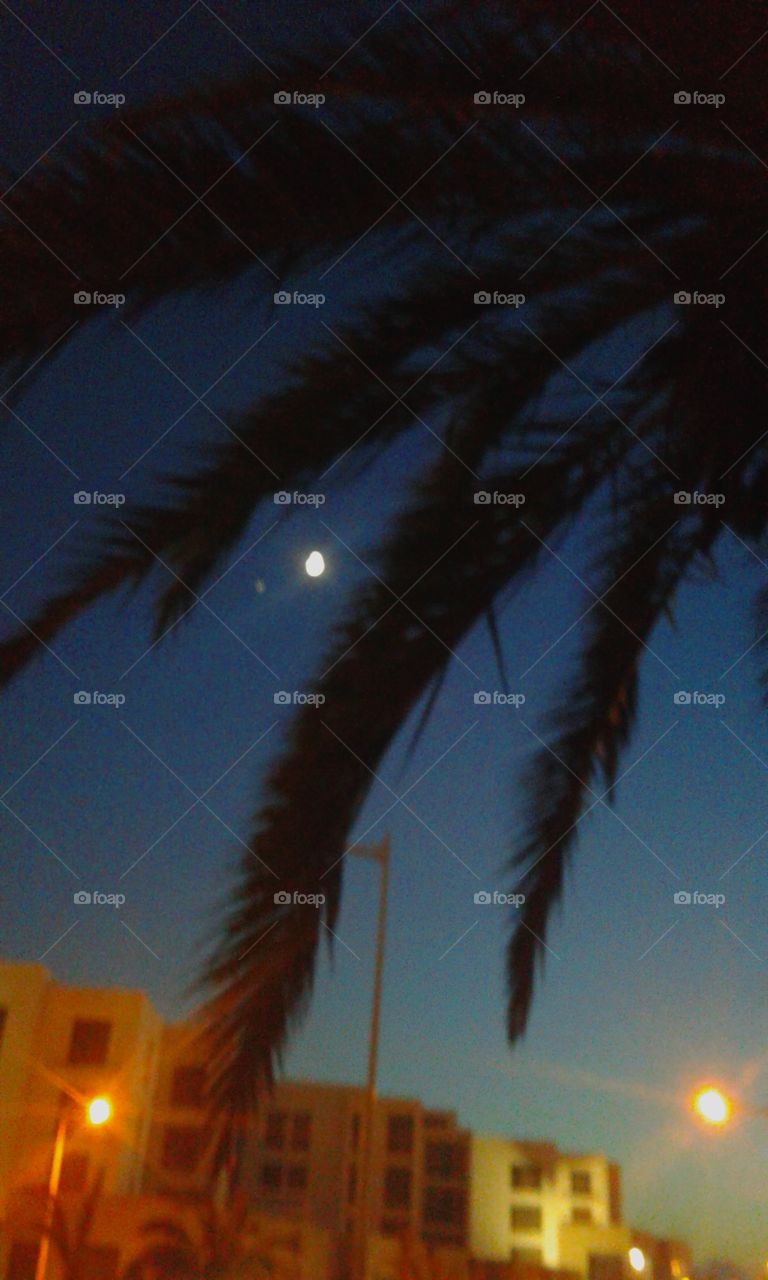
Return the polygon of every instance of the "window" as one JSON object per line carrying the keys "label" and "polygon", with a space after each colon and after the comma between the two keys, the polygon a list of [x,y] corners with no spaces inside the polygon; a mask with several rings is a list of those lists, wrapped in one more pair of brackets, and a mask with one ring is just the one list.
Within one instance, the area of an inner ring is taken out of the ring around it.
{"label": "window", "polygon": [[624,1265],[624,1258],[619,1255],[610,1255],[590,1254],[588,1261],[588,1280],[622,1280]]}
{"label": "window", "polygon": [[349,1170],[348,1181],[348,1194],[347,1199],[350,1204],[354,1203],[356,1197],[357,1185],[357,1169],[356,1165],[352,1165]]}
{"label": "window", "polygon": [[541,1266],[543,1261],[542,1250],[536,1248],[516,1247],[511,1250],[510,1255],[510,1261],[515,1264],[533,1266]]}
{"label": "window", "polygon": [[261,1183],[263,1187],[273,1190],[279,1190],[282,1183],[282,1164],[275,1162],[266,1162],[262,1165],[261,1174]]}
{"label": "window", "polygon": [[538,1206],[518,1205],[513,1205],[511,1211],[511,1228],[516,1231],[524,1231],[537,1232],[541,1230],[542,1218],[542,1211]]}
{"label": "window", "polygon": [[204,1067],[195,1065],[178,1066],[174,1071],[171,1084],[171,1105],[178,1107],[202,1107],[205,1102],[206,1072]]}
{"label": "window", "polygon": [[423,1203],[423,1214],[425,1223],[450,1226],[463,1225],[465,1217],[466,1204],[464,1191],[460,1188],[428,1187],[425,1191]]}
{"label": "window", "polygon": [[577,1208],[572,1209],[572,1222],[575,1224],[591,1224],[593,1221],[592,1212],[590,1208]]}
{"label": "window", "polygon": [[273,1111],[268,1114],[266,1120],[264,1144],[272,1150],[283,1149],[285,1145],[286,1113]]}
{"label": "window", "polygon": [[71,1064],[103,1065],[107,1060],[108,1045],[111,1032],[111,1022],[92,1019],[77,1019],[73,1022],[67,1060]]}
{"label": "window", "polygon": [[203,1151],[203,1131],[199,1128],[176,1126],[167,1126],[164,1133],[161,1160],[162,1168],[187,1173],[193,1172],[197,1166]]}
{"label": "window", "polygon": [[78,1152],[69,1152],[64,1155],[61,1166],[59,1187],[62,1192],[82,1192],[86,1188],[88,1176],[88,1156]]}
{"label": "window", "polygon": [[11,1246],[6,1274],[6,1280],[34,1280],[36,1270],[38,1253],[38,1243],[14,1240]]}
{"label": "window", "polygon": [[591,1175],[589,1171],[572,1171],[571,1176],[571,1190],[573,1194],[591,1194]]}
{"label": "window", "polygon": [[390,1153],[396,1153],[411,1154],[413,1147],[414,1122],[410,1115],[401,1114],[388,1116],[387,1148]]}
{"label": "window", "polygon": [[385,1175],[384,1194],[385,1205],[389,1209],[409,1209],[411,1202],[411,1172],[409,1168],[393,1166],[388,1168]]}
{"label": "window", "polygon": [[359,1113],[353,1113],[351,1120],[350,1142],[353,1150],[357,1150],[359,1142],[361,1121]]}
{"label": "window", "polygon": [[449,1179],[462,1177],[466,1172],[466,1150],[464,1146],[456,1142],[428,1142],[426,1146],[425,1163],[426,1172],[429,1177]]}
{"label": "window", "polygon": [[542,1182],[542,1171],[540,1167],[531,1165],[513,1165],[511,1172],[511,1184],[514,1189],[521,1189],[540,1190]]}
{"label": "window", "polygon": [[293,1165],[288,1168],[287,1179],[287,1187],[293,1190],[306,1190],[308,1179],[308,1173],[306,1165]]}
{"label": "window", "polygon": [[292,1130],[291,1145],[293,1150],[308,1151],[310,1146],[312,1117],[309,1113],[301,1112],[296,1112],[292,1118]]}

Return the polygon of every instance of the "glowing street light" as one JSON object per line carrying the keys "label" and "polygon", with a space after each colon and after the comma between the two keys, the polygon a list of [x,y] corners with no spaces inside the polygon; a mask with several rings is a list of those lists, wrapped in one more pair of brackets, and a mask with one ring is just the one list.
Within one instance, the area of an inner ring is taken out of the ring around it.
{"label": "glowing street light", "polygon": [[635,1273],[640,1274],[645,1270],[646,1262],[645,1256],[643,1250],[638,1247],[634,1246],[628,1250],[628,1257],[630,1266]]}
{"label": "glowing street light", "polygon": [[90,1101],[87,1107],[87,1114],[88,1120],[91,1125],[97,1126],[106,1122],[110,1119],[112,1112],[112,1108],[110,1102],[105,1097],[96,1097]]}
{"label": "glowing street light", "polygon": [[693,1109],[706,1123],[715,1126],[721,1126],[727,1123],[732,1114],[734,1104],[719,1089],[709,1086],[698,1091],[693,1100]]}
{"label": "glowing street light", "polygon": [[[35,1280],[45,1280],[50,1249],[51,1234],[55,1217],[56,1202],[58,1197],[61,1171],[64,1158],[67,1136],[74,1109],[72,1099],[66,1099],[59,1114],[51,1163],[48,1185],[44,1229],[41,1235],[35,1270]],[[112,1114],[112,1107],[107,1098],[100,1096],[86,1101],[82,1107],[82,1113],[87,1121],[94,1126],[102,1125],[109,1120]]]}

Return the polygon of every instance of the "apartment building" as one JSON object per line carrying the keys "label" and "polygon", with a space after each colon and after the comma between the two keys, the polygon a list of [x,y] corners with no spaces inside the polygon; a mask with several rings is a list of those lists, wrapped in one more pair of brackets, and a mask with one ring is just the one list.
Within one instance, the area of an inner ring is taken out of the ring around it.
{"label": "apartment building", "polygon": [[[68,1131],[59,1187],[63,1205],[75,1205],[99,1168],[105,1173],[103,1201],[97,1214],[92,1255],[94,1275],[115,1280],[137,1254],[142,1222],[175,1204],[187,1216],[207,1192],[206,1063],[194,1024],[164,1024],[141,991],[66,987],[55,982],[43,965],[0,964],[0,1221],[16,1226],[21,1193],[47,1185],[59,1115],[67,1100],[106,1094],[112,1102],[113,1119],[99,1130],[74,1121]],[[522,1265],[592,1280],[628,1280],[628,1248],[641,1246],[649,1262],[641,1280],[688,1280],[691,1262],[684,1246],[631,1232],[621,1219],[619,1168],[602,1154],[565,1154],[549,1143],[473,1135],[458,1124],[454,1112],[432,1109],[413,1098],[378,1097],[374,1107],[369,1195],[370,1280],[396,1280],[405,1253],[430,1252],[445,1277],[490,1276],[504,1280]],[[243,1153],[242,1176],[256,1231],[277,1232],[296,1262],[291,1274],[302,1280],[335,1280],[343,1266],[360,1209],[360,1158],[364,1090],[353,1086],[286,1080],[265,1100]],[[14,1238],[7,1230],[0,1234],[0,1278],[22,1280],[34,1275],[35,1241],[30,1229]]]}
{"label": "apartment building", "polygon": [[[474,1256],[491,1261],[514,1261],[553,1268],[572,1265],[573,1248],[565,1260],[561,1229],[571,1225],[592,1229],[613,1227],[621,1223],[620,1178],[618,1167],[601,1154],[575,1155],[561,1153],[550,1143],[524,1142],[498,1137],[473,1136],[471,1142],[471,1166],[469,1220],[469,1247]],[[608,1244],[612,1253],[618,1246]]]}

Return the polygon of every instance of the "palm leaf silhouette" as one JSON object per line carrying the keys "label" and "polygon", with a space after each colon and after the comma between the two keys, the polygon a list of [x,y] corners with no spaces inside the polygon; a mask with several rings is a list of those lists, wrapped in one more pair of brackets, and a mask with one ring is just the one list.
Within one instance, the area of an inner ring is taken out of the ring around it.
{"label": "palm leaf silhouette", "polygon": [[[274,107],[275,81],[265,71],[132,112],[67,149],[8,195],[0,221],[0,263],[9,305],[0,309],[0,354],[15,376],[70,334],[73,269],[82,288],[125,289],[135,312],[178,290],[210,290],[248,272],[268,299],[278,277],[332,263],[369,234],[398,280],[395,295],[368,303],[287,369],[283,386],[229,419],[233,433],[212,446],[192,473],[167,479],[164,498],[109,524],[71,581],[0,647],[0,673],[6,683],[80,611],[106,594],[156,575],[156,636],[176,626],[244,536],[257,508],[278,488],[344,482],[400,438],[441,420],[444,449],[408,489],[405,509],[372,559],[376,579],[358,590],[334,631],[312,687],[326,696],[323,713],[300,711],[271,771],[227,919],[204,974],[214,1107],[230,1117],[244,1117],[265,1085],[310,997],[323,925],[333,930],[342,896],[344,851],[375,774],[402,725],[436,693],[460,644],[484,618],[507,636],[526,623],[515,611],[498,621],[509,592],[579,522],[590,532],[596,582],[579,665],[530,765],[528,818],[510,867],[527,894],[509,946],[509,1037],[523,1035],[550,922],[585,812],[613,792],[636,712],[639,667],[658,621],[671,611],[680,584],[712,555],[723,524],[713,508],[675,508],[673,489],[724,492],[730,528],[751,546],[764,539],[767,453],[760,413],[764,392],[761,267],[766,259],[760,165],[768,147],[738,111],[756,99],[765,53],[757,11],[725,30],[706,12],[692,25],[657,2],[636,11],[599,0],[585,14],[579,5],[517,6],[514,19],[494,7],[471,32],[463,15],[445,11],[440,50],[425,24],[372,31],[347,74],[324,74],[336,52],[282,59],[279,81],[328,95],[323,114]],[[651,336],[642,359],[577,417],[557,404],[551,388],[594,348],[642,322]],[[682,70],[706,84],[715,47],[735,105],[731,121],[672,107]],[[712,307],[672,307],[673,292],[731,274],[727,326]],[[531,92],[525,115],[474,106],[478,84],[506,85],[518,78]],[[530,291],[532,306],[519,316],[473,303],[484,280],[500,292]],[[282,889],[326,893],[324,910],[274,903],[275,875]],[[525,492],[525,510],[472,503],[477,488]],[[450,250],[428,259],[436,238]]]}

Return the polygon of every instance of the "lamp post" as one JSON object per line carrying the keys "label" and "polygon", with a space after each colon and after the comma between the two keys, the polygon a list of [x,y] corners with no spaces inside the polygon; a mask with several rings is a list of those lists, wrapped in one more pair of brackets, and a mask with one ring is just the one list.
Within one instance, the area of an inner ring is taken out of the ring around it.
{"label": "lamp post", "polygon": [[370,1218],[370,1192],[373,1126],[375,1106],[383,965],[385,941],[390,849],[390,838],[386,835],[378,845],[350,850],[354,855],[377,863],[380,871],[375,961],[368,1053],[367,1076],[360,1134],[359,1171],[357,1191],[358,1208],[356,1218],[357,1231],[353,1259],[353,1280],[366,1280]]}
{"label": "lamp post", "polygon": [[[54,1224],[55,1210],[59,1189],[61,1172],[65,1151],[67,1135],[73,1110],[71,1100],[67,1098],[61,1108],[57,1125],[48,1183],[43,1232],[41,1236],[36,1265],[34,1280],[45,1280],[50,1248],[51,1232]],[[108,1100],[103,1097],[97,1097],[88,1101],[83,1110],[89,1124],[97,1127],[110,1119],[112,1109]]]}

